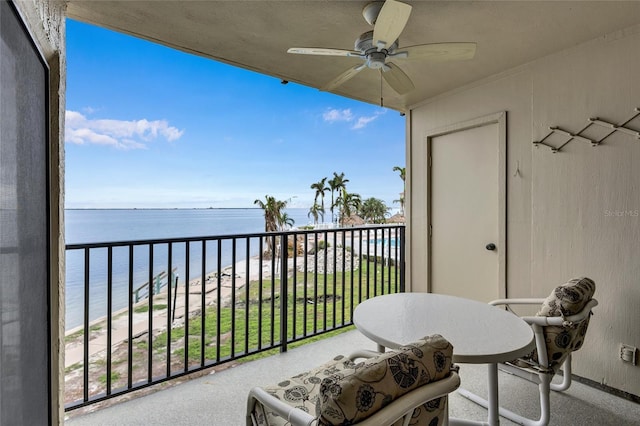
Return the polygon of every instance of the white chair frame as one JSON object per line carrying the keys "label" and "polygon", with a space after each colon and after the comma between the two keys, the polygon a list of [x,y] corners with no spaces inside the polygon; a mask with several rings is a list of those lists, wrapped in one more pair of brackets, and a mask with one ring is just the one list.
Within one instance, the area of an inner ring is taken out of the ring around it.
{"label": "white chair frame", "polygon": [[[414,409],[427,402],[437,398],[445,396],[457,389],[460,384],[460,379],[456,371],[452,371],[447,377],[441,380],[435,381],[419,387],[398,398],[391,403],[357,424],[361,426],[385,426],[392,425],[397,421],[403,418],[403,426],[409,425]],[[316,417],[304,411],[291,406],[283,402],[259,387],[251,389],[248,397],[247,406],[246,422],[247,426],[253,426],[257,425],[253,412],[256,403],[260,403],[269,408],[290,422],[292,426],[316,426],[318,421]],[[370,358],[381,355],[378,352],[363,350],[353,353],[348,357],[352,360],[359,358]],[[448,426],[448,404],[444,407],[445,419],[444,424]]]}
{"label": "white chair frame", "polygon": [[[500,369],[523,378],[538,385],[540,404],[540,419],[529,419],[502,407],[498,408],[500,415],[518,424],[526,426],[547,426],[550,420],[550,391],[565,391],[571,386],[571,355],[570,353],[562,364],[563,378],[561,383],[551,383],[556,371],[548,368],[547,348],[544,333],[544,326],[565,326],[569,324],[578,324],[588,319],[594,307],[598,304],[597,300],[592,298],[579,313],[567,317],[527,316],[521,318],[533,327],[538,357],[538,365],[533,365],[529,368],[518,367],[510,364],[500,364]],[[545,299],[529,298],[515,298],[513,299],[500,299],[488,303],[497,306],[505,305],[511,312],[510,305],[541,305]],[[486,408],[488,405],[486,400],[464,389],[459,389],[458,394]]]}

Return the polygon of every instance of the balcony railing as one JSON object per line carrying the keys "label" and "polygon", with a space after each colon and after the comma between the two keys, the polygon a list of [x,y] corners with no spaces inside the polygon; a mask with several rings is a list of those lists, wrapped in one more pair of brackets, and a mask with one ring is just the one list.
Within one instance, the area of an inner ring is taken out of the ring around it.
{"label": "balcony railing", "polygon": [[362,227],[249,234],[207,237],[67,245],[67,253],[65,395],[66,410],[71,410],[227,362],[277,348],[284,353],[289,344],[351,325],[353,310],[361,301],[378,295],[404,291],[404,224]]}

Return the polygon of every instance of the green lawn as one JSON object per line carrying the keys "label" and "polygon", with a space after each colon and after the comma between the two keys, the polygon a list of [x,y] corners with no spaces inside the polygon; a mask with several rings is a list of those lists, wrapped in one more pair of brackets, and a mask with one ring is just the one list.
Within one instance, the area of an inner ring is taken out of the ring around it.
{"label": "green lawn", "polygon": [[[395,266],[382,266],[380,261],[366,262],[357,270],[322,275],[299,273],[294,277],[289,277],[287,283],[287,340],[303,339],[326,330],[330,331],[350,324],[352,320],[352,311],[359,302],[375,295],[398,292]],[[251,282],[248,287],[237,291],[235,304],[228,303],[218,311],[217,307],[209,307],[205,312],[204,324],[205,360],[216,361],[272,347],[280,343],[281,305],[280,279],[270,280]],[[190,318],[188,325],[188,353],[190,366],[200,362],[202,348],[201,342],[202,324],[201,317]],[[184,359],[184,346],[185,328],[171,330],[172,349],[175,356]],[[167,332],[154,337],[153,346],[158,351],[166,350]]]}
{"label": "green lawn", "polygon": [[[153,333],[151,351],[149,347],[148,335],[138,337],[132,343],[132,364],[131,379],[134,383],[148,380],[149,375],[155,377],[174,372],[182,372],[185,367],[185,345],[188,351],[187,364],[188,369],[200,367],[203,350],[205,365],[217,364],[236,358],[245,361],[267,356],[279,351],[282,300],[279,280],[264,279],[261,283],[256,281],[236,291],[235,303],[223,302],[220,310],[216,305],[206,306],[204,314],[189,318],[187,326],[171,329],[170,335],[171,341],[170,352],[167,347],[169,335],[166,330]],[[359,269],[331,274],[298,273],[287,279],[287,301],[286,305],[287,327],[286,340],[289,348],[335,335],[351,328],[353,310],[359,302],[376,295],[399,292],[395,266],[383,265],[379,259],[368,261],[364,260]],[[126,345],[120,345],[112,351],[110,380],[113,389],[125,387],[129,376],[127,369],[128,350]],[[107,381],[106,358],[92,360],[89,367],[90,382],[99,385],[90,394],[103,392]],[[64,371],[68,374],[73,374],[78,387],[82,385],[82,376],[76,373],[83,368],[78,362]],[[153,372],[148,372],[149,355],[152,357]],[[169,352],[171,358],[168,364],[167,356]],[[154,305],[154,309],[159,309],[160,305]]]}

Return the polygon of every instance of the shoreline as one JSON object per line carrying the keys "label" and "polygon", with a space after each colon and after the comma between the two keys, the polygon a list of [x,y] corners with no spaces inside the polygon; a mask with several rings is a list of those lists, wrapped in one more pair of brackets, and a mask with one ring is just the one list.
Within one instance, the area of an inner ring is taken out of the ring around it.
{"label": "shoreline", "polygon": [[[199,313],[205,308],[218,303],[218,293],[221,306],[226,303],[234,291],[244,288],[247,284],[264,279],[268,280],[280,275],[281,259],[264,259],[260,261],[260,255],[255,255],[247,259],[240,260],[222,269],[219,277],[216,271],[206,274],[203,285],[201,276],[190,278],[188,285],[178,285],[177,291],[172,292],[172,301],[168,300],[168,286],[164,286],[161,291],[153,295],[153,313],[149,313],[149,298],[147,297],[134,304],[130,315],[128,305],[111,314],[111,333],[109,337],[106,328],[108,316],[104,315],[89,322],[89,357],[93,358],[107,349],[107,337],[110,338],[112,348],[125,341],[162,329],[178,327],[183,324],[186,316],[190,317]],[[84,323],[65,332],[65,367],[71,367],[84,361]],[[377,250],[372,253],[369,249],[376,243],[370,243],[372,238],[385,237],[377,233],[354,235],[353,242],[347,230],[344,241],[348,240],[351,250],[347,250],[351,258],[345,268],[351,268],[351,262],[355,262],[353,269],[359,268],[359,259],[363,256],[386,255]],[[309,269],[315,267],[313,262],[306,263],[307,271],[319,274],[334,273],[333,266],[340,268],[344,262],[331,261],[318,261],[318,271]],[[300,272],[304,272],[305,257],[298,255],[296,259],[296,270],[293,269],[295,258],[288,258],[287,274]],[[337,250],[321,251],[307,255],[322,258],[326,255],[330,259],[334,256],[340,256],[341,251]],[[354,243],[358,240],[369,243],[361,246],[368,249],[360,254]],[[326,262],[329,270],[321,270]],[[131,334],[129,331],[131,317]],[[299,253],[298,247],[295,254]]]}
{"label": "shoreline", "polygon": [[[242,260],[235,263],[236,281],[236,289],[240,288],[246,284],[246,260]],[[228,265],[221,270],[221,276],[220,283],[222,288],[230,288],[233,281],[231,274],[232,274],[234,265]],[[205,293],[209,293],[217,289],[217,271],[211,271],[206,274],[205,281]],[[257,281],[259,277],[259,256],[257,255],[250,258],[249,275],[249,281]],[[189,294],[202,294],[201,276],[193,278],[190,278],[189,285]],[[270,278],[271,260],[263,260],[263,278]],[[107,319],[107,315],[102,315],[88,322],[89,327],[95,326],[101,323],[106,323]],[[65,331],[65,338],[84,329],[84,324],[80,324]],[[149,298],[148,296],[135,303],[131,306],[135,309],[137,307],[149,305]],[[126,306],[113,312],[112,317],[118,316],[129,311],[129,307]],[[154,299],[167,294],[167,285],[165,285],[158,294],[154,294]],[[178,294],[184,295],[184,284],[178,284]],[[238,285],[238,280],[241,280],[241,285]]]}
{"label": "shoreline", "polygon": [[[246,283],[247,259],[237,261],[235,265],[230,264],[221,269],[221,288],[230,288],[231,275],[235,266],[236,289],[240,288]],[[257,281],[260,276],[259,254],[249,257],[249,281]],[[217,289],[217,271],[213,270],[206,273],[204,290],[207,294]],[[202,294],[201,275],[189,279],[190,294]],[[362,240],[362,243],[383,237],[378,231],[372,234],[363,230],[360,235],[354,235],[354,241]],[[262,278],[271,278],[271,259],[262,260]],[[345,240],[354,251],[358,251],[360,245],[354,245],[351,239],[351,234],[348,228],[342,230],[345,235]],[[90,328],[106,321],[107,315],[106,312],[88,322]],[[65,330],[65,337],[81,331],[84,327],[84,322]],[[113,318],[128,311],[128,304],[126,304],[112,313]],[[133,308],[148,305],[148,296],[133,304]],[[167,293],[167,285],[166,283],[154,298]],[[178,293],[184,295],[184,284],[179,282]],[[324,239],[324,234],[317,234],[319,242]],[[280,260],[276,260],[276,273],[278,272]],[[309,238],[307,244],[314,244],[313,238]],[[363,250],[363,255],[370,254],[368,250]],[[288,259],[291,267],[292,259]],[[363,249],[368,245],[362,244]],[[299,260],[304,257],[298,256]],[[340,244],[341,240],[336,241]]]}
{"label": "shoreline", "polygon": [[[231,275],[234,265],[230,265],[221,270],[220,287],[221,301],[226,300],[231,294],[234,281],[236,290],[241,289],[249,282],[259,280],[260,266],[259,256],[255,256],[249,259],[249,276],[246,275],[247,261],[242,260],[235,263],[235,279]],[[190,280],[189,289],[189,295],[199,296],[189,299],[188,313],[185,309],[185,293],[186,285],[178,286],[176,302],[174,309],[175,314],[169,323],[173,327],[187,315],[191,315],[202,310],[202,291],[201,276]],[[84,333],[79,333],[84,330],[84,324],[69,330],[65,333],[65,368],[83,362],[84,356]],[[105,315],[90,322],[89,358],[105,350],[107,337],[106,328],[108,317]],[[127,306],[112,313],[111,334],[111,342],[114,347],[129,339],[129,310]],[[149,315],[148,310],[140,313],[135,313],[135,308],[149,305],[148,297],[134,304],[132,328],[134,338],[149,332]],[[217,287],[218,281],[216,272],[211,272],[205,278],[209,283],[205,284],[205,306],[211,306],[217,299]],[[153,311],[152,321],[154,330],[164,328],[169,324],[168,302],[164,307]],[[166,285],[160,292],[153,297],[154,305],[167,302],[168,293]],[[262,260],[262,278],[271,278],[271,260]],[[70,337],[78,334],[74,339]]]}

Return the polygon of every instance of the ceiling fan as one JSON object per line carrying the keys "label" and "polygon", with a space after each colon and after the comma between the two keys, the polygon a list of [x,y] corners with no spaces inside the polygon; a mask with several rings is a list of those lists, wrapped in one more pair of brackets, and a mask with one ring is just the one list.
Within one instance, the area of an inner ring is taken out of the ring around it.
{"label": "ceiling fan", "polygon": [[354,50],[350,50],[316,47],[291,47],[287,53],[326,56],[356,57],[362,59],[364,63],[348,69],[324,86],[322,90],[331,91],[355,76],[361,71],[366,68],[380,71],[385,80],[398,94],[403,95],[414,89],[414,84],[401,68],[394,64],[391,60],[409,61],[414,60],[437,62],[471,59],[475,55],[476,43],[466,42],[457,42],[424,44],[400,48],[398,38],[406,26],[412,9],[410,5],[394,0],[370,2],[362,11],[365,20],[375,29],[364,33],[356,40]]}

